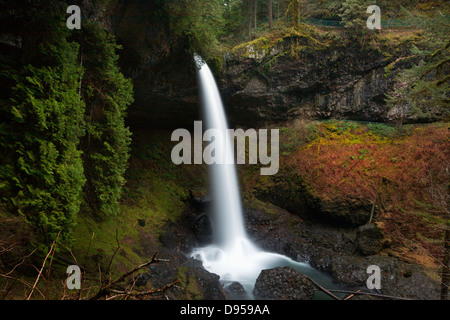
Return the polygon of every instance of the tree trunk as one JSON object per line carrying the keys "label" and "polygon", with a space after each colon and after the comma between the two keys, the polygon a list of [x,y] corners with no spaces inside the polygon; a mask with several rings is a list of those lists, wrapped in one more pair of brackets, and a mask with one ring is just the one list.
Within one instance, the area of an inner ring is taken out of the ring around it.
{"label": "tree trunk", "polygon": [[272,30],[273,26],[273,19],[272,4],[272,0],[269,0],[268,3],[268,11],[269,25],[269,29]]}
{"label": "tree trunk", "polygon": [[293,22],[293,26],[296,27],[298,26],[299,18],[299,0],[292,0],[290,5],[291,5],[292,18]]}
{"label": "tree trunk", "polygon": [[441,300],[449,300],[449,295],[450,275],[450,271],[449,267],[450,263],[450,231],[448,228],[445,230],[444,241],[444,246],[442,274],[441,285]]}
{"label": "tree trunk", "polygon": [[248,0],[248,38],[250,42],[252,38],[252,1],[254,0]]}
{"label": "tree trunk", "polygon": [[280,4],[278,0],[277,5],[277,21],[279,21],[280,17]]}
{"label": "tree trunk", "polygon": [[256,39],[257,27],[257,0],[255,0],[254,7],[254,35]]}

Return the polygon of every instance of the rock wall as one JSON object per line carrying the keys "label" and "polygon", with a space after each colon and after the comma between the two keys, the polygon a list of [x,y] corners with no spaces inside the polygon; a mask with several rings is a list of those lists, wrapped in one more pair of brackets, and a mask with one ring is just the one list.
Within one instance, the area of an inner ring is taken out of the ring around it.
{"label": "rock wall", "polygon": [[152,127],[180,127],[199,119],[197,85],[193,59],[188,51],[188,40],[170,30],[169,23],[169,15],[163,1],[129,0],[118,0],[108,7],[108,13],[109,21],[103,21],[108,25],[122,47],[119,62],[123,73],[133,80],[135,102],[129,109],[128,122],[135,126]]}
{"label": "rock wall", "polygon": [[[277,38],[261,38],[226,51],[209,63],[213,70],[224,100],[230,123],[249,127],[264,123],[275,123],[298,118],[321,119],[331,118],[370,121],[392,121],[396,116],[386,108],[385,94],[392,89],[397,71],[410,66],[418,60],[409,52],[415,38],[413,33],[401,41],[391,42],[370,37],[357,39],[345,34],[329,35],[304,25],[299,30],[288,30]],[[108,17],[104,22],[116,36],[122,46],[120,62],[124,74],[133,79],[135,91],[135,103],[129,110],[129,121],[133,123],[161,127],[184,127],[201,118],[195,69],[189,46],[189,40],[170,30],[169,14],[162,3],[139,0],[116,0],[104,15]]]}
{"label": "rock wall", "polygon": [[224,59],[224,68],[222,86],[226,104],[231,108],[230,113],[234,121],[239,124],[281,122],[295,118],[321,119],[334,118],[341,119],[384,122],[390,120],[385,101],[385,94],[392,88],[396,71],[410,65],[415,61],[408,49],[410,44],[407,40],[396,48],[385,48],[381,50],[371,43],[360,44],[360,40],[349,38],[344,41],[334,40],[317,40],[307,33],[298,33],[278,39],[275,43],[263,38],[233,49]]}

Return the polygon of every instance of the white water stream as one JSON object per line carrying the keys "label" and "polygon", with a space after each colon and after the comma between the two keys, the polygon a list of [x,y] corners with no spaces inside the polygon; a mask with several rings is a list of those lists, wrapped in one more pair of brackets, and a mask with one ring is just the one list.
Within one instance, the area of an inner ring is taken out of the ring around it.
{"label": "white water stream", "polygon": [[[242,284],[247,293],[249,299],[253,297],[252,292],[256,279],[262,270],[282,266],[290,266],[313,278],[318,282],[327,287],[332,283],[329,277],[317,271],[305,263],[296,262],[285,256],[264,251],[259,248],[248,238],[244,226],[240,194],[235,164],[212,164],[210,168],[210,192],[212,200],[212,212],[214,243],[208,246],[195,249],[191,256],[203,262],[204,268],[210,272],[219,275],[221,281],[225,286],[229,283],[236,281]],[[206,127],[217,129],[221,132],[225,132],[228,127],[219,91],[212,73],[208,66],[197,54],[195,58],[198,70],[198,75],[200,90],[206,123]],[[232,144],[224,140],[229,138],[226,134],[224,139],[216,142],[216,148],[222,148],[227,156],[233,155]]]}

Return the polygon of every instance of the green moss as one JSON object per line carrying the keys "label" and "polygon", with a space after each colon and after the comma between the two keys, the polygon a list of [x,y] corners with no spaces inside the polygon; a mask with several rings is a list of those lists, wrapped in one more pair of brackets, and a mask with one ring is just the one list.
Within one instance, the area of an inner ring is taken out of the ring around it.
{"label": "green moss", "polygon": [[[142,180],[133,192],[134,198],[127,197],[120,206],[120,214],[103,221],[96,221],[85,214],[79,215],[75,232],[76,236],[74,253],[79,258],[85,256],[89,247],[89,263],[105,268],[117,248],[117,240],[120,245],[120,250],[114,258],[112,269],[122,272],[148,260],[153,252],[157,251],[160,244],[158,239],[165,229],[165,224],[169,221],[174,221],[179,218],[184,208],[183,199],[187,197],[185,190],[172,181],[168,181],[162,176],[149,172],[143,172]],[[93,234],[94,238],[90,240]]]}
{"label": "green moss", "polygon": [[[231,52],[241,58],[249,58],[257,60],[263,60],[268,55],[272,61],[265,64],[266,71],[270,71],[270,68],[276,60],[276,59],[286,55],[287,53],[300,52],[310,47],[316,49],[322,49],[328,47],[317,39],[321,38],[316,29],[310,26],[302,24],[299,27],[286,29],[281,35],[277,34],[276,35],[270,34],[261,38],[256,39],[252,41],[243,43],[233,48]],[[296,46],[293,50],[292,46]]]}
{"label": "green moss", "polygon": [[395,65],[395,62],[390,63],[388,66],[387,65],[384,69],[384,74],[385,78],[387,78],[391,76],[392,70]]}
{"label": "green moss", "polygon": [[215,74],[222,74],[224,70],[223,69],[223,56],[221,55],[217,55],[208,61],[208,64],[211,68]]}
{"label": "green moss", "polygon": [[265,55],[269,53],[269,39],[266,37],[261,37],[263,38],[256,39],[250,42],[244,43],[239,45],[232,49],[232,53],[236,54],[242,58],[261,59],[265,57]]}
{"label": "green moss", "polygon": [[[188,196],[191,188],[204,185],[206,170],[200,166],[177,166],[172,163],[170,154],[173,143],[165,140],[170,140],[170,132],[136,132],[134,136],[130,166],[126,174],[127,182],[120,205],[120,211],[118,215],[99,221],[91,217],[86,209],[78,215],[76,228],[74,233],[76,237],[73,251],[78,261],[83,260],[90,246],[88,262],[91,270],[98,270],[99,263],[103,269],[107,267],[112,256],[117,248],[116,233],[121,248],[114,257],[111,269],[116,273],[124,272],[148,260],[158,249],[161,244],[158,239],[165,231],[167,222],[175,222],[181,215],[185,207],[185,200]],[[94,237],[91,242],[92,233]]]}
{"label": "green moss", "polygon": [[301,41],[301,42],[306,44],[307,47],[310,47],[316,49],[322,49],[327,47],[325,44],[318,40],[320,37],[319,35],[314,28],[311,27],[304,24],[302,24],[302,27],[298,28],[292,28],[285,38],[295,38],[296,42]]}
{"label": "green moss", "polygon": [[263,67],[266,73],[266,74],[270,73],[272,66],[276,64],[279,60],[281,58],[289,54],[288,50],[277,55],[272,58],[266,63],[265,63]]}
{"label": "green moss", "polygon": [[184,293],[181,297],[181,299],[192,300],[202,300],[203,296],[198,288],[196,279],[194,274],[190,273],[188,268],[183,266],[178,268],[177,271],[176,279],[180,281],[180,286],[184,289]]}

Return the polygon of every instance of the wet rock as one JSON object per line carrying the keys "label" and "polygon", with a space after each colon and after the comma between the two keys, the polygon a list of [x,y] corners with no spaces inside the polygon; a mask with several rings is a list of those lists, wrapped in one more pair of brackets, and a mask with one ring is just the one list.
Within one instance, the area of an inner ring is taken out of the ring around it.
{"label": "wet rock", "polygon": [[[368,290],[366,282],[369,276],[366,269],[371,265],[378,265],[381,270],[381,289],[379,293],[388,295],[418,299],[439,299],[439,283],[427,275],[429,271],[422,267],[402,261],[396,257],[382,254],[387,242],[383,237],[381,230],[375,225],[366,225],[356,228],[345,228],[319,222],[314,219],[303,219],[267,202],[263,209],[253,208],[245,208],[247,226],[250,235],[256,240],[258,245],[268,251],[284,254],[297,261],[308,262],[315,269],[329,273],[335,283],[349,289],[356,289]],[[357,299],[370,299],[366,296],[361,296]],[[292,217],[296,217],[293,222]]]}
{"label": "wet rock", "polygon": [[190,190],[190,194],[189,199],[193,207],[201,211],[203,211],[207,209],[207,207],[211,200],[209,195],[206,189],[204,188],[197,188],[199,189],[194,189]]}
{"label": "wet rock", "polygon": [[246,293],[245,292],[245,290],[243,286],[238,282],[232,282],[231,284],[225,287],[225,289],[226,291],[231,293],[235,295],[242,294]]}
{"label": "wet rock", "polygon": [[253,293],[257,299],[288,300],[312,300],[314,293],[314,288],[310,281],[306,279],[304,275],[290,267],[278,267],[272,269],[262,270],[256,281]]}
{"label": "wet rock", "polygon": [[115,9],[115,12],[105,15],[111,17],[111,28],[118,41],[124,47],[121,51],[121,69],[125,76],[133,80],[134,96],[135,101],[128,111],[128,120],[135,125],[176,128],[191,126],[193,121],[198,119],[198,94],[196,77],[193,58],[185,49],[187,39],[169,32],[169,26],[166,19],[148,18],[155,12],[165,13],[166,8],[164,2],[152,1],[130,0],[128,1],[115,1],[116,5],[108,6]]}
{"label": "wet rock", "polygon": [[332,275],[334,281],[339,284],[349,287],[365,287],[367,279],[369,275],[367,273],[367,268],[370,264],[365,259],[355,256],[335,255],[331,257],[330,267],[330,271]]}
{"label": "wet rock", "polygon": [[193,231],[198,240],[202,242],[207,242],[211,240],[212,238],[212,222],[209,215],[206,213],[202,213],[196,217],[193,222]]}
{"label": "wet rock", "polygon": [[325,272],[331,272],[331,262],[332,252],[326,251],[321,251],[311,256],[310,261],[311,266],[316,269]]}
{"label": "wet rock", "polygon": [[369,220],[372,204],[364,199],[348,198],[344,198],[346,199],[332,200],[316,199],[319,210],[320,215],[324,218],[347,226],[359,226],[365,224]]}
{"label": "wet rock", "polygon": [[239,299],[245,296],[246,294],[244,287],[238,282],[232,282],[232,283],[224,287],[224,289],[227,294],[228,299],[230,299],[234,300]]}
{"label": "wet rock", "polygon": [[373,224],[368,224],[362,226],[358,228],[357,238],[356,239],[358,252],[365,256],[372,255],[379,253],[383,248],[384,238],[382,230]]}
{"label": "wet rock", "polygon": [[381,287],[378,293],[405,298],[426,300],[439,298],[439,283],[427,276],[425,270],[419,266],[409,264],[394,257],[375,255],[367,257],[338,255],[334,255],[331,260],[331,271],[333,279],[337,283],[347,287],[360,288],[367,291],[367,279],[371,276],[367,272],[367,268],[372,265],[379,266],[381,273],[380,281]]}
{"label": "wet rock", "polygon": [[183,285],[187,299],[198,298],[208,300],[221,300],[225,299],[222,286],[219,281],[220,278],[217,274],[211,273],[204,269],[200,261],[191,259],[187,263],[187,264],[179,268],[177,275]]}
{"label": "wet rock", "polygon": [[173,261],[169,261],[170,265],[162,264],[149,266],[148,279],[154,287],[161,287],[165,284],[170,283],[174,281],[178,281],[178,285],[170,288],[163,293],[172,300],[194,300],[198,299],[213,300],[222,300],[226,299],[221,283],[219,281],[220,277],[216,274],[211,273],[204,269],[200,261],[194,259],[190,259],[179,253]]}

